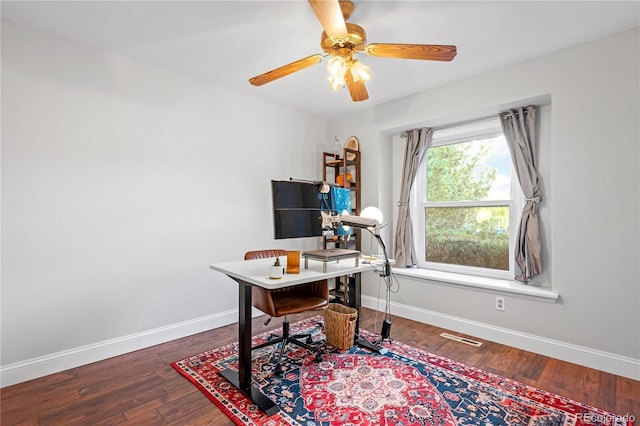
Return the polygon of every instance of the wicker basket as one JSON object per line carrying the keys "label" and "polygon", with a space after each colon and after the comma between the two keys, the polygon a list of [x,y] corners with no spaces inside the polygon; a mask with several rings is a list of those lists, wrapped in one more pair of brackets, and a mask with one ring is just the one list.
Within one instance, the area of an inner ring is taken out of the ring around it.
{"label": "wicker basket", "polygon": [[339,349],[349,349],[353,344],[354,340],[356,320],[358,313],[356,309],[337,303],[330,303],[324,311],[324,317],[326,337],[327,343]]}

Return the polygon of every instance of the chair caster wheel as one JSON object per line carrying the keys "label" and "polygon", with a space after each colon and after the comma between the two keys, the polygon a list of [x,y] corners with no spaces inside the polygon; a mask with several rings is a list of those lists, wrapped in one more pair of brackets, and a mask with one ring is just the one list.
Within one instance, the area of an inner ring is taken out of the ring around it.
{"label": "chair caster wheel", "polygon": [[315,361],[318,363],[322,362],[322,356],[319,352],[315,357]]}
{"label": "chair caster wheel", "polygon": [[306,339],[306,343],[309,344],[313,344],[313,340],[311,336],[310,336]]}
{"label": "chair caster wheel", "polygon": [[279,365],[277,365],[274,369],[274,374],[279,376],[280,375],[283,373],[282,367]]}

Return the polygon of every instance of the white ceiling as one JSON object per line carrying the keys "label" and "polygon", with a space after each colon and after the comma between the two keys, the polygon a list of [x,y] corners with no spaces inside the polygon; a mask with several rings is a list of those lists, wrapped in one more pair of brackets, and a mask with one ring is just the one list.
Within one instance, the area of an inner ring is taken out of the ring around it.
{"label": "white ceiling", "polygon": [[307,2],[302,0],[278,1],[2,1],[1,5],[2,18],[32,27],[45,32],[210,82],[216,85],[270,102],[329,117],[362,109],[459,78],[639,26],[640,20],[640,1],[382,1],[355,0],[356,9],[350,21],[366,28],[368,42],[397,43],[455,44],[459,55],[451,62],[440,62],[376,58],[360,54],[358,59],[371,66],[374,79],[367,84],[370,100],[352,103],[346,89],[331,93],[326,78],[325,62],[260,87],[250,86],[248,78],[321,51],[319,44],[322,28]]}

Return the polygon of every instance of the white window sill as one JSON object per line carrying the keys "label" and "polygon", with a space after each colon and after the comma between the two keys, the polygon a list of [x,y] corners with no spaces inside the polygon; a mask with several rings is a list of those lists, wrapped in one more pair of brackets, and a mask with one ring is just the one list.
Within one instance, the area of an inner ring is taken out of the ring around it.
{"label": "white window sill", "polygon": [[559,297],[558,293],[554,292],[547,288],[536,286],[523,284],[515,281],[475,276],[434,270],[413,268],[392,268],[393,274],[427,281],[433,281],[441,284],[466,287],[476,290],[494,293],[504,293],[530,299],[551,303],[555,303]]}

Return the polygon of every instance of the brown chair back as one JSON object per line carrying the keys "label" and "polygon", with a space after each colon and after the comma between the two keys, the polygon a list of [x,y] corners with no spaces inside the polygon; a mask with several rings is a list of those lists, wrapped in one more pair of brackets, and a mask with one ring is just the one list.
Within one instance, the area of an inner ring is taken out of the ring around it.
{"label": "brown chair back", "polygon": [[281,257],[286,257],[288,251],[280,249],[268,249],[266,250],[259,250],[246,252],[244,258],[246,260],[258,259],[262,258]]}

